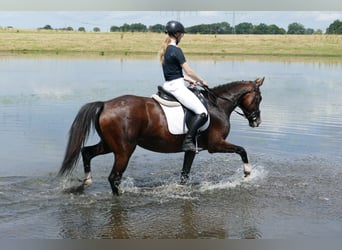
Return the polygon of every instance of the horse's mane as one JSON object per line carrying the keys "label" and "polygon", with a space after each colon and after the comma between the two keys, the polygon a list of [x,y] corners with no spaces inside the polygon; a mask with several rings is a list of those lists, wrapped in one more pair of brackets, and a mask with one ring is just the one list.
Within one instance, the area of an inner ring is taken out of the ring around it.
{"label": "horse's mane", "polygon": [[215,92],[216,93],[220,93],[225,92],[230,89],[236,86],[237,85],[246,83],[249,81],[240,80],[242,81],[236,81],[232,82],[219,85],[212,88],[211,87],[211,91]]}
{"label": "horse's mane", "polygon": [[242,81],[236,81],[224,84],[219,85],[209,89],[205,91],[202,91],[202,94],[208,99],[210,104],[214,106],[217,106],[217,98],[223,94],[223,92],[225,96],[224,99],[228,99],[232,100],[232,95],[237,92],[233,90],[244,84],[248,85],[246,84],[250,82],[248,81],[240,80]]}

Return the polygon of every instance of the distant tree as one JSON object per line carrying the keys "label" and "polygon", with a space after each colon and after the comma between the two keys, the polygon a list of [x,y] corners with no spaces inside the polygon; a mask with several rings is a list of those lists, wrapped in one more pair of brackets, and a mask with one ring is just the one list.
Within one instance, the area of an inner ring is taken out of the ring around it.
{"label": "distant tree", "polygon": [[147,31],[147,27],[144,24],[140,23],[134,23],[130,25],[129,26],[129,30],[132,32],[145,32]]}
{"label": "distant tree", "polygon": [[235,33],[238,34],[251,34],[253,33],[253,29],[254,27],[252,23],[242,22],[244,23],[241,23],[235,26]]}
{"label": "distant tree", "polygon": [[268,34],[269,32],[268,25],[267,25],[263,23],[258,24],[260,25],[254,26],[253,31],[254,34]]}
{"label": "distant tree", "polygon": [[210,33],[210,29],[208,24],[198,24],[200,25],[196,25],[186,28],[186,32],[194,34],[208,34]]}
{"label": "distant tree", "polygon": [[231,26],[230,25],[230,24],[226,22],[222,22],[221,25],[220,29],[222,30],[222,34],[233,34],[234,30],[235,29]]}
{"label": "distant tree", "polygon": [[305,28],[302,24],[298,23],[294,22],[296,23],[293,23],[289,24],[287,34],[305,34],[306,29]]}
{"label": "distant tree", "polygon": [[336,20],[331,24],[330,24],[328,28],[326,30],[326,34],[342,34],[342,21],[338,20]]}
{"label": "distant tree", "polygon": [[78,31],[83,32],[85,32],[86,31],[84,27],[80,27],[79,26]]}
{"label": "distant tree", "polygon": [[228,22],[223,22],[215,24],[214,23],[214,27],[216,27],[216,33],[214,34],[231,34],[233,33],[233,29]]}
{"label": "distant tree", "polygon": [[186,28],[186,32],[188,33],[197,34],[231,34],[233,31],[233,29],[228,22],[222,22],[220,23],[206,24],[202,24],[189,27]]}
{"label": "distant tree", "polygon": [[148,30],[151,32],[154,32],[161,33],[165,31],[165,26],[161,24],[157,24],[155,25],[149,26]]}
{"label": "distant tree", "polygon": [[73,28],[69,26],[69,27],[60,28],[57,30],[66,31],[73,31]]}
{"label": "distant tree", "polygon": [[280,28],[276,25],[274,24],[272,24],[268,26],[268,34],[286,34],[286,30],[282,28]]}
{"label": "distant tree", "polygon": [[316,29],[318,30],[315,30],[314,34],[323,34],[323,31],[320,29]]}
{"label": "distant tree", "polygon": [[52,30],[52,29],[51,25],[46,25],[43,27],[38,29],[51,30]]}
{"label": "distant tree", "polygon": [[120,27],[120,30],[124,32],[126,32],[130,31],[130,25],[126,23],[124,23],[124,25]]}
{"label": "distant tree", "polygon": [[209,28],[210,34],[224,34],[224,30],[221,28],[221,24],[219,23],[214,23],[210,25],[209,24]]}
{"label": "distant tree", "polygon": [[95,32],[100,32],[101,31],[99,27],[94,27],[93,30]]}
{"label": "distant tree", "polygon": [[110,27],[110,32],[116,32],[120,31],[120,27],[114,25]]}
{"label": "distant tree", "polygon": [[314,29],[310,28],[308,28],[305,30],[305,34],[310,34],[308,35],[314,34],[315,30],[314,32]]}

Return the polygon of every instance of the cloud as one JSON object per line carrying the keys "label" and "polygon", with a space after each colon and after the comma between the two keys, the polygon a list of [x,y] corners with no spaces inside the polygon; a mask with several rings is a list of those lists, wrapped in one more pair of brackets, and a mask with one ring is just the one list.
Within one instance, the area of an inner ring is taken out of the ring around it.
{"label": "cloud", "polygon": [[216,17],[221,14],[219,13],[221,12],[214,11],[200,11],[198,12],[200,17]]}
{"label": "cloud", "polygon": [[317,21],[336,21],[334,20],[342,19],[342,13],[340,12],[336,12],[332,13],[328,12],[324,12],[322,13],[318,13],[318,14],[316,18]]}

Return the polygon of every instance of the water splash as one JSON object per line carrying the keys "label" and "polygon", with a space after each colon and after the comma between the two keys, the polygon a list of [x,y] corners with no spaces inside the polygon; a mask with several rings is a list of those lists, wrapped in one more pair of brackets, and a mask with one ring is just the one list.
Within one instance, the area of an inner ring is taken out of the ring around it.
{"label": "water splash", "polygon": [[141,186],[138,186],[133,178],[127,176],[122,182],[120,187],[123,193],[130,193],[144,195],[154,197],[161,199],[196,199],[192,195],[193,191],[191,186],[181,185],[176,181],[172,181],[168,183],[164,182],[165,183],[146,183]]}
{"label": "water splash", "polygon": [[227,176],[221,174],[219,179],[215,176],[211,176],[207,173],[200,177],[196,176],[193,181],[191,178],[188,185],[180,185],[178,180],[174,179],[170,180],[164,180],[164,182],[158,182],[158,181],[143,183],[138,185],[136,180],[131,177],[126,177],[122,182],[120,187],[122,191],[122,193],[143,195],[161,198],[174,199],[197,199],[197,195],[210,191],[226,189],[233,189],[242,185],[256,185],[267,176],[267,172],[263,166],[252,166],[252,170],[251,175],[246,178],[243,176],[242,169],[237,170],[233,175]]}
{"label": "water splash", "polygon": [[237,170],[232,176],[224,177],[221,180],[217,181],[206,181],[202,182],[199,186],[199,191],[202,192],[225,189],[233,189],[240,186],[245,184],[249,184],[251,185],[256,184],[267,176],[267,171],[261,166],[252,166],[252,170],[251,174],[247,177],[243,177],[242,169]]}

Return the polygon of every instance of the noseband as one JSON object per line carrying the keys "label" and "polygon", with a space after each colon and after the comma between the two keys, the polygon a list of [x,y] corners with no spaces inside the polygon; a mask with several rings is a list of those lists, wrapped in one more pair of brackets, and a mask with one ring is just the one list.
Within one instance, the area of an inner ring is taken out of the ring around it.
{"label": "noseband", "polygon": [[247,113],[245,110],[244,112],[248,114],[245,114],[238,111],[234,110],[235,112],[241,116],[246,118],[248,120],[256,121],[258,116],[260,115],[260,110],[257,110],[250,113]]}
{"label": "noseband", "polygon": [[[244,110],[243,113],[236,111],[235,112],[240,115],[246,118],[247,120],[256,121],[260,114],[260,110],[258,109],[250,113]],[[255,82],[253,82],[253,89],[255,93],[260,93],[260,91]],[[255,102],[259,103],[259,96],[255,94],[253,99],[251,103],[251,104]]]}

